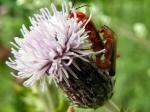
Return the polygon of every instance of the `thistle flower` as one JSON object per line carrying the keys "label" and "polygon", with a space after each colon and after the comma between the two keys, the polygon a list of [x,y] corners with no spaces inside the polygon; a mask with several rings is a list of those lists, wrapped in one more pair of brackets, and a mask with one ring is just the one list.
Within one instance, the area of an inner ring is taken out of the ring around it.
{"label": "thistle flower", "polygon": [[[112,76],[109,75],[109,68],[105,69],[99,67],[94,60],[91,55],[96,55],[96,62],[98,59],[98,63],[101,63],[100,58],[106,51],[106,55],[111,53],[110,49],[105,48],[105,44],[101,41],[96,31],[93,30],[94,26],[90,20],[92,16],[82,19],[78,16],[81,14],[77,12],[73,6],[63,3],[62,6],[62,11],[58,11],[52,3],[51,8],[53,13],[51,14],[49,10],[46,8],[41,9],[39,14],[35,14],[34,17],[29,17],[31,24],[28,30],[24,24],[21,29],[22,34],[24,38],[15,37],[15,42],[10,42],[14,47],[12,49],[13,59],[11,58],[5,63],[10,67],[19,72],[16,75],[12,73],[16,78],[24,79],[25,80],[23,84],[24,86],[29,87],[33,86],[37,81],[41,80],[42,88],[45,88],[47,80],[51,81],[52,80],[65,92],[71,101],[75,104],[81,107],[89,107],[96,108],[101,105],[112,96],[113,92],[113,81]],[[96,32],[97,37],[95,39],[93,35]],[[106,56],[106,60],[109,56]],[[91,39],[94,38],[94,40]]]}
{"label": "thistle flower", "polygon": [[[90,51],[90,49],[89,49],[91,45],[88,41],[88,33],[85,29],[85,25],[82,21],[78,22],[78,18],[76,17],[76,13],[74,9],[74,8],[69,7],[65,4],[62,5],[62,11],[58,11],[54,5],[52,3],[51,8],[53,12],[53,16],[47,8],[40,9],[41,13],[39,14],[35,14],[34,17],[30,17],[30,21],[32,25],[28,30],[23,24],[21,31],[23,35],[23,38],[21,38],[15,37],[15,43],[11,42],[11,44],[16,48],[12,48],[12,53],[14,56],[15,60],[10,59],[9,57],[9,62],[7,61],[7,65],[14,69],[18,71],[18,74],[15,76],[18,78],[26,79],[25,83],[24,81],[24,86],[29,87],[30,87],[38,80],[44,80],[47,75],[47,79],[52,79],[57,82],[62,81],[63,78],[67,83],[68,74],[68,70],[73,76],[74,74],[71,70],[69,66],[73,63],[79,70],[79,68],[74,61],[75,58],[79,58],[85,61],[89,61],[85,58],[85,56],[90,55],[95,52]],[[74,18],[69,18],[69,12],[71,11],[73,12]],[[86,21],[88,22],[90,19]]]}

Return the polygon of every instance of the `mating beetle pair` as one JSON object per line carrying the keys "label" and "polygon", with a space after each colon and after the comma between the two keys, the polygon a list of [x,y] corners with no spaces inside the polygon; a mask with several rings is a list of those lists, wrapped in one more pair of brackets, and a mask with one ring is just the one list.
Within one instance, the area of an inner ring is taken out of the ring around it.
{"label": "mating beetle pair", "polygon": [[[92,45],[93,52],[94,51],[100,51],[100,50],[104,49],[107,51],[104,54],[96,55],[96,64],[98,67],[99,68],[103,70],[108,70],[110,75],[110,76],[114,76],[115,74],[116,58],[116,46],[117,42],[113,31],[108,27],[104,25],[101,29],[97,31],[97,30],[93,22],[91,21],[89,21],[86,26],[85,28],[87,31],[91,31],[89,33],[89,40],[91,41]],[[77,17],[79,22],[80,21],[84,22],[90,18],[85,14],[81,12],[77,12]],[[99,33],[103,33],[103,37],[102,39],[100,35],[99,34]],[[101,59],[102,55],[104,56],[104,59]],[[72,17],[72,14],[70,14],[70,17]]]}

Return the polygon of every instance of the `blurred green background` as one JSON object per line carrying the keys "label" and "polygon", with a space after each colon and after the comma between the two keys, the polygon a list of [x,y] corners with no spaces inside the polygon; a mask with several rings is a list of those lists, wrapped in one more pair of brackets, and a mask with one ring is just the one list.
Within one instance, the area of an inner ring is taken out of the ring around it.
{"label": "blurred green background", "polygon": [[[77,6],[84,4],[91,5],[88,7],[83,7],[79,10],[85,11],[88,15],[92,11],[92,18],[98,28],[105,24],[112,28],[116,34],[118,41],[118,53],[120,54],[120,58],[117,59],[117,65],[116,82],[115,91],[114,95],[112,99],[120,108],[124,108],[129,112],[150,112],[150,30],[150,0],[77,0]],[[22,24],[29,26],[30,24],[28,19],[33,13],[38,12],[38,9],[42,7],[50,7],[50,3],[53,2],[59,7],[62,2],[61,0],[0,0],[0,112],[66,112],[69,103],[67,99],[64,95],[61,90],[57,89],[54,85],[50,85],[48,92],[42,93],[40,89],[35,87],[31,89],[23,87],[20,82],[10,75],[11,70],[5,65],[5,61],[9,53],[9,48],[11,47],[9,42],[12,41],[15,36],[21,36],[20,29]],[[81,109],[77,108],[75,112],[92,112],[95,110],[87,109]],[[105,112],[103,107],[94,112]]]}

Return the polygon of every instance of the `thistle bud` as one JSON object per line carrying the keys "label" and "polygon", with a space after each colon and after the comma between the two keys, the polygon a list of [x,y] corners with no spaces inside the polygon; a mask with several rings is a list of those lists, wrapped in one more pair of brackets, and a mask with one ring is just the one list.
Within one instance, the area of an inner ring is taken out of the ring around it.
{"label": "thistle bud", "polygon": [[70,84],[66,84],[64,80],[58,83],[58,84],[61,88],[67,95],[70,100],[74,102],[72,103],[80,107],[87,108],[98,108],[98,107],[103,105],[105,102],[111,98],[113,94],[113,90],[114,82],[113,78],[110,76],[109,75],[107,71],[103,71],[103,72],[96,67],[95,64],[89,63],[79,59],[75,59],[76,63],[80,69],[79,71],[72,63],[71,67],[72,71],[73,72],[77,75],[76,76],[75,78],[74,76],[69,74],[68,83]]}

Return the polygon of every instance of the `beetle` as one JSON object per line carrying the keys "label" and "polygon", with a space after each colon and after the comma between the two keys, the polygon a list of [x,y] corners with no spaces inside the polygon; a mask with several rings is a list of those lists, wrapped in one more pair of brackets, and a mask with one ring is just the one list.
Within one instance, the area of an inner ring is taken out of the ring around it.
{"label": "beetle", "polygon": [[104,47],[106,50],[104,63],[102,62],[103,63],[98,63],[99,61],[100,60],[96,60],[97,62],[101,69],[102,68],[104,67],[102,66],[107,66],[105,67],[109,69],[109,73],[112,77],[113,75],[114,77],[116,68],[116,63],[117,51],[116,53],[117,49],[117,40],[115,36],[115,34],[108,26],[104,25],[104,27],[103,25],[99,32],[102,33],[103,33],[103,34],[104,39],[106,39],[106,45],[105,43]]}
{"label": "beetle", "polygon": [[[116,49],[117,41],[114,33],[109,27],[105,25],[100,28],[100,30],[97,30],[93,22],[90,20],[85,27],[86,32],[87,31],[91,31],[89,33],[89,40],[90,40],[92,44],[92,48],[94,52],[99,51],[103,49],[107,50],[106,51],[104,54],[101,54],[97,55],[96,56],[96,63],[97,67],[101,69],[102,70],[108,70],[110,76],[114,76],[115,74],[116,58]],[[77,15],[76,15],[78,19],[78,21],[86,22],[89,18],[87,15],[82,12],[78,11],[77,10]],[[70,13],[70,17],[73,17],[73,13]],[[103,38],[102,39],[99,33],[102,33]],[[102,55],[104,56],[104,59],[100,58],[102,57]]]}

